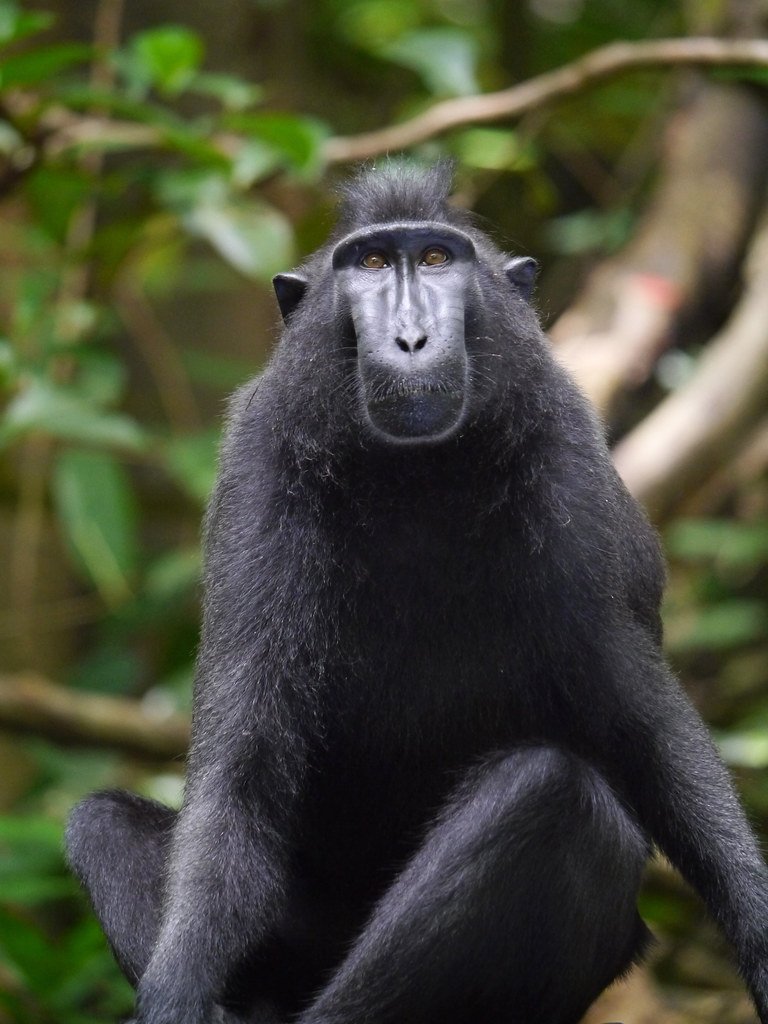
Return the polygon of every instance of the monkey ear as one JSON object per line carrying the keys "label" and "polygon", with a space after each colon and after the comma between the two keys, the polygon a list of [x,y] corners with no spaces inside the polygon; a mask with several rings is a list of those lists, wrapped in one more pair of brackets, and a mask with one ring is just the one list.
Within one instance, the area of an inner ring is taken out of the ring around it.
{"label": "monkey ear", "polygon": [[520,292],[525,299],[529,300],[533,291],[535,279],[538,269],[537,261],[530,257],[515,257],[508,260],[505,266],[505,273],[509,280]]}
{"label": "monkey ear", "polygon": [[272,282],[283,320],[285,321],[298,305],[305,293],[308,281],[303,275],[293,272],[288,272],[275,275]]}

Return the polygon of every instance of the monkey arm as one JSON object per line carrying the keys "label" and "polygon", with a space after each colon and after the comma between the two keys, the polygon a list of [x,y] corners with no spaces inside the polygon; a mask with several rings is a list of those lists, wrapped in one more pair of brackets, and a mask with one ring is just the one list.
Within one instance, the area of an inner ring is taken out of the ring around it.
{"label": "monkey arm", "polygon": [[702,897],[712,915],[734,947],[742,974],[749,986],[763,1024],[768,1024],[768,871],[727,772],[700,717],[670,672],[656,646],[638,626],[631,626],[628,636],[617,636],[609,654],[611,678],[605,681],[609,705],[588,724],[585,714],[581,724],[592,733],[595,747],[621,774],[616,780],[629,798],[642,824],[660,849]]}

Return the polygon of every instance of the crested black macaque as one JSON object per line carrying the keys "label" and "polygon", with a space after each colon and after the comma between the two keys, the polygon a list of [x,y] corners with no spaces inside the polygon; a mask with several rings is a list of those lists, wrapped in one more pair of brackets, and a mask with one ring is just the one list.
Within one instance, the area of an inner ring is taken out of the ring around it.
{"label": "crested black macaque", "polygon": [[534,262],[503,255],[465,214],[449,207],[450,171],[392,164],[361,173],[347,188],[340,223],[332,239],[297,272],[274,280],[285,329],[266,371],[235,396],[206,529],[205,607],[185,800],[180,813],[125,793],[94,794],[74,811],[68,831],[69,854],[126,976],[138,987],[136,1018],[142,1024],[293,1021],[306,1024],[575,1024],[600,991],[642,955],[649,935],[634,905],[644,861],[655,843],[691,882],[734,947],[763,1024],[768,1024],[768,874],[731,783],[698,716],[663,662],[659,612],[664,569],[654,533],[613,469],[600,426],[584,398],[553,358],[530,304]]}

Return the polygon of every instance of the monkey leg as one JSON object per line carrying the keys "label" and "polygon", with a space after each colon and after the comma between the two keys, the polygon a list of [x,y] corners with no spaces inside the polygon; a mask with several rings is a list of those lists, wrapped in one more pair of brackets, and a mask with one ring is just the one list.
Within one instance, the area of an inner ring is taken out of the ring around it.
{"label": "monkey leg", "polygon": [[426,836],[425,841],[384,896],[338,970],[299,1019],[299,1024],[384,1024],[407,1021],[411,1024],[477,1024],[576,1024],[598,993],[640,956],[649,936],[636,911],[635,900],[649,845],[599,773],[575,756],[549,746],[526,747],[487,763],[464,783]]}
{"label": "monkey leg", "polygon": [[[66,833],[67,856],[73,870],[85,888],[117,961],[127,978],[135,986],[146,968],[159,933],[162,914],[162,900],[167,859],[176,812],[158,803],[121,791],[96,793],[80,803],[71,814]],[[251,994],[251,1009],[243,1011],[217,1006],[211,1024],[275,1024],[277,1017],[272,1004]]]}
{"label": "monkey leg", "polygon": [[133,985],[137,983],[147,965],[159,932],[166,857],[176,813],[163,805],[123,792],[96,793],[80,803],[72,812],[66,834],[67,855],[73,870],[85,888],[119,965]]}

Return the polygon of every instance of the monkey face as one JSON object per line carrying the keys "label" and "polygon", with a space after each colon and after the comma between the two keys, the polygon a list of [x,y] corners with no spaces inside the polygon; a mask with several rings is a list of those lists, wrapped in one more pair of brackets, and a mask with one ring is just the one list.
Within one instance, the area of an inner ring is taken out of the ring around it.
{"label": "monkey face", "polygon": [[466,234],[444,224],[417,223],[376,226],[346,237],[335,248],[332,259],[339,305],[351,326],[354,338],[359,397],[370,428],[388,441],[404,443],[445,440],[460,428],[467,404],[469,381],[466,335],[466,310],[476,288],[474,243]]}
{"label": "monkey face", "polygon": [[[350,354],[350,366],[363,423],[377,439],[394,444],[441,443],[459,432],[472,407],[474,339],[482,332],[481,262],[471,235],[446,223],[421,221],[372,225],[343,237],[331,251],[332,278],[340,346]],[[303,297],[309,281],[302,274],[279,274],[273,282],[284,318],[290,316]],[[536,263],[525,257],[508,262],[506,274],[524,295],[529,292]]]}

